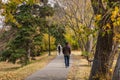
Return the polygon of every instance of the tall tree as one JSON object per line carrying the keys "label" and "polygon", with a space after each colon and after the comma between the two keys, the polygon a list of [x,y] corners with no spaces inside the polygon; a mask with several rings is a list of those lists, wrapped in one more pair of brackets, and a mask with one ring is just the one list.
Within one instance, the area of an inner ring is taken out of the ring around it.
{"label": "tall tree", "polygon": [[[47,22],[45,18],[43,18],[44,15],[44,17],[48,16],[53,15],[53,9],[49,6],[41,6],[37,4],[34,3],[34,0],[30,0],[22,3],[20,2],[15,1],[11,1],[5,4],[4,12],[5,20],[6,25],[10,25],[12,28],[16,30],[16,33],[14,37],[9,43],[6,50],[2,52],[2,60],[7,60],[14,63],[18,60],[23,64],[27,64],[29,61],[31,53],[32,54],[37,52],[37,51],[39,52],[41,44],[43,33],[44,30],[45,32],[45,29]],[[39,44],[39,48],[38,46]]]}
{"label": "tall tree", "polygon": [[[117,52],[119,56],[118,57],[115,68],[113,73],[113,77],[112,80],[119,80],[120,78],[120,44],[119,46],[120,43],[120,27],[119,25],[116,29],[117,33],[116,31],[117,35],[116,39],[118,43],[117,45],[119,45],[115,47],[117,48],[116,54]],[[120,16],[118,17],[119,19],[120,17]],[[118,21],[119,23],[120,21],[120,20]],[[119,8],[119,10],[120,10],[120,9]],[[119,13],[120,15],[120,12]]]}
{"label": "tall tree", "polygon": [[[65,25],[65,27],[69,27],[74,33],[74,36],[76,40],[79,45],[79,47],[83,53],[91,53],[93,45],[92,46],[92,42],[94,45],[93,41],[93,34],[95,30],[93,24],[92,26],[93,22],[93,14],[92,7],[89,0],[63,0],[65,1],[61,0],[57,0],[58,2],[56,4],[57,10],[59,14],[56,13],[57,17],[60,20],[58,21]],[[95,41],[97,39],[95,38],[94,38]]]}
{"label": "tall tree", "polygon": [[96,14],[96,20],[97,18],[96,22],[98,27],[98,37],[96,46],[96,50],[93,63],[90,76],[89,79],[90,80],[111,80],[111,75],[110,70],[112,67],[112,63],[114,59],[114,52],[116,45],[116,41],[114,41],[114,36],[115,36],[114,32],[115,28],[113,17],[115,20],[118,12],[117,13],[115,11],[115,15],[113,16],[112,12],[115,8],[118,11],[118,7],[116,8],[114,7],[119,5],[120,1],[118,0],[105,0],[107,1],[99,0],[91,0],[92,5],[94,12],[95,16]]}
{"label": "tall tree", "polygon": [[112,80],[119,80],[120,78],[120,53],[115,67],[115,69],[113,75],[113,76]]}

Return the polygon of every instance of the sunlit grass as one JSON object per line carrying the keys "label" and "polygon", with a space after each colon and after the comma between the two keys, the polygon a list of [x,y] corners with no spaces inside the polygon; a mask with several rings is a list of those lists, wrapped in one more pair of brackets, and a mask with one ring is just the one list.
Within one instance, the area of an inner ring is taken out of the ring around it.
{"label": "sunlit grass", "polygon": [[54,59],[56,55],[55,52],[52,52],[52,56],[48,56],[48,54],[46,54],[36,58],[37,60],[36,61],[32,61],[32,63],[26,66],[22,67],[19,66],[21,65],[15,64],[16,65],[8,63],[4,62],[0,62],[0,80],[23,80],[28,76],[38,70],[42,68],[48,64],[48,62],[49,62],[53,59]]}

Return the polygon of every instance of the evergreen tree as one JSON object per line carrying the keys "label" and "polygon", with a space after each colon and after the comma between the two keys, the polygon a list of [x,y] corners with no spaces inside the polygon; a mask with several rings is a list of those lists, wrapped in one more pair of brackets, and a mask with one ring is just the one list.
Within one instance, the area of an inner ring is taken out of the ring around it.
{"label": "evergreen tree", "polygon": [[22,64],[24,65],[28,64],[29,60],[31,55],[34,56],[39,54],[40,52],[40,47],[42,43],[42,38],[43,34],[45,31],[47,22],[45,18],[45,16],[52,16],[54,11],[53,11],[52,7],[48,6],[40,6],[39,4],[35,4],[34,1],[35,0],[29,0],[31,1],[26,1],[22,3],[18,3],[14,1],[11,1],[5,5],[5,11],[4,15],[6,15],[7,16],[5,20],[6,20],[6,24],[12,26],[17,31],[14,38],[10,41],[5,51],[3,51],[2,55],[2,59],[0,60],[7,60],[13,63],[17,63],[15,62],[18,61]]}

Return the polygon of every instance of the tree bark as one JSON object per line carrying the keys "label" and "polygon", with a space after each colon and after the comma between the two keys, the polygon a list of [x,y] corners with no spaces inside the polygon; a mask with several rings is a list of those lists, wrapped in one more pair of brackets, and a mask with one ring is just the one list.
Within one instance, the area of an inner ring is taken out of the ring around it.
{"label": "tree bark", "polygon": [[87,52],[90,53],[91,53],[92,49],[93,44],[92,46],[93,42],[93,36],[91,34],[88,38],[88,39],[86,43],[86,47],[85,47]]}
{"label": "tree bark", "polygon": [[120,80],[120,52],[119,55],[115,68],[113,75],[113,76],[112,80]]}
{"label": "tree bark", "polygon": [[112,33],[108,34],[107,31],[103,37],[102,32],[104,31],[100,30],[98,36],[97,44],[96,49],[96,50],[95,54],[92,68],[91,73],[89,79],[90,80],[102,80],[100,79],[110,80],[111,73],[110,75],[109,72],[109,68],[113,65],[109,65],[108,61],[109,59],[110,54],[112,50],[113,40],[113,34]]}
{"label": "tree bark", "polygon": [[[106,12],[110,10],[108,8],[108,10],[103,7],[103,5],[102,0],[91,0],[91,2],[93,9],[95,15],[99,15],[98,14],[102,15],[102,20],[100,21],[98,26],[99,30],[98,37],[97,41],[96,50],[93,63],[90,75],[89,80],[111,80],[112,75],[111,74],[110,70],[112,67],[112,65],[114,58],[115,49],[113,47],[114,43],[113,36],[114,36],[113,27],[110,17],[111,13]],[[108,33],[107,32],[107,31],[103,29],[105,27],[103,26],[107,24],[105,23],[110,23],[111,29],[108,29],[112,32]],[[108,0],[108,4],[107,4],[110,8],[109,4],[114,3],[120,0]],[[111,9],[113,6],[112,4],[112,6]]]}

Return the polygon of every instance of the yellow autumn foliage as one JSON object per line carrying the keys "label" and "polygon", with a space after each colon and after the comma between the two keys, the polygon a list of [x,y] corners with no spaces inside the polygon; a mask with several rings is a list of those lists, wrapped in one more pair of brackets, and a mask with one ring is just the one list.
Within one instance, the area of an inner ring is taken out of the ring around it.
{"label": "yellow autumn foliage", "polygon": [[119,13],[119,8],[116,6],[112,12],[111,19],[113,22]]}
{"label": "yellow autumn foliage", "polygon": [[114,41],[116,41],[120,42],[120,34],[118,33],[117,32],[113,38]]}
{"label": "yellow autumn foliage", "polygon": [[116,6],[112,12],[111,17],[112,23],[113,21],[113,26],[115,27],[120,26],[120,11],[119,7]]}
{"label": "yellow autumn foliage", "polygon": [[[43,50],[48,50],[49,41],[48,40],[48,34],[44,34],[44,36],[42,40],[43,44],[42,45]],[[55,38],[52,36],[50,36],[50,41],[51,49],[55,49]]]}
{"label": "yellow autumn foliage", "polygon": [[107,28],[111,28],[110,23],[108,23],[106,24]]}
{"label": "yellow autumn foliage", "polygon": [[103,19],[102,18],[101,14],[99,14],[95,16],[95,20],[99,21],[99,20]]}
{"label": "yellow autumn foliage", "polygon": [[111,72],[114,70],[110,69],[108,70]]}

